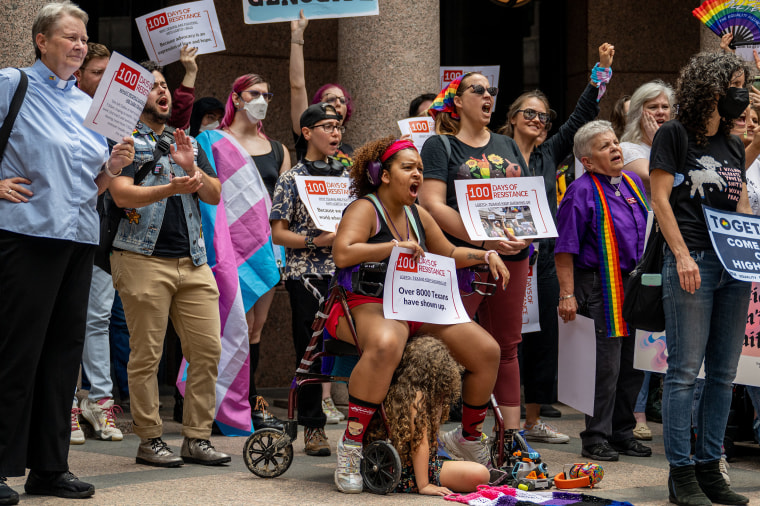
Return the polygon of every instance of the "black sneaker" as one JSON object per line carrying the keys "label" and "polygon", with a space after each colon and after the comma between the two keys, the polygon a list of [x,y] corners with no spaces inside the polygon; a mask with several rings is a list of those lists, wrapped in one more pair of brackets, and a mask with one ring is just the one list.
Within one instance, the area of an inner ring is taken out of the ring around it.
{"label": "black sneaker", "polygon": [[645,446],[634,438],[631,438],[626,440],[615,442],[610,442],[611,447],[624,455],[638,457],[649,457],[652,453],[651,448]]}
{"label": "black sneaker", "polygon": [[5,477],[0,477],[0,505],[13,505],[18,504],[19,500],[19,494],[7,485]]}
{"label": "black sneaker", "polygon": [[70,472],[44,472],[31,470],[24,486],[25,492],[30,495],[38,495],[55,496],[63,498],[84,498],[91,497],[95,491],[94,486],[88,483],[83,482]]}
{"label": "black sneaker", "polygon": [[582,456],[595,460],[604,461],[619,461],[619,453],[609,445],[611,444],[606,441],[592,445],[583,447],[582,450]]}
{"label": "black sneaker", "polygon": [[252,424],[255,431],[268,428],[284,431],[283,422],[277,418],[268,411],[268,404],[263,397],[258,395],[249,399],[251,406],[251,414]]}

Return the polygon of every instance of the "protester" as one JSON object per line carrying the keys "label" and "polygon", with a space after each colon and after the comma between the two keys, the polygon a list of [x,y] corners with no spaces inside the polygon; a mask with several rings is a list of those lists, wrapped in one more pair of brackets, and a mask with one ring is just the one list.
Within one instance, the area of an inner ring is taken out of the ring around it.
{"label": "protester", "polygon": [[102,78],[110,59],[110,52],[105,45],[91,42],[88,42],[88,51],[81,67],[74,72],[79,89],[91,97],[93,97]]}
{"label": "protester", "polygon": [[674,102],[674,93],[670,86],[659,80],[655,80],[644,84],[635,90],[631,98],[624,134],[620,139],[625,163],[624,170],[631,171],[637,174],[642,180],[645,186],[647,198],[652,197],[649,182],[649,157],[653,138],[660,126],[671,119]]}
{"label": "protester", "polygon": [[[221,130],[205,131],[198,140],[218,174],[226,181],[235,173],[236,186],[223,187],[222,196],[228,215],[231,240],[235,253],[239,256],[238,271],[246,314],[249,350],[249,386],[248,397],[254,431],[264,428],[283,428],[282,423],[267,410],[268,404],[257,392],[255,378],[258,365],[261,335],[274,295],[274,286],[281,280],[271,243],[271,230],[268,226],[262,227],[261,222],[267,223],[274,188],[279,176],[291,167],[289,154],[279,142],[267,138],[262,131],[269,104],[273,96],[266,81],[256,74],[245,74],[235,79],[227,101],[225,114],[221,121]],[[213,212],[203,206],[204,217]]]}
{"label": "protester", "polygon": [[[181,130],[176,130],[170,154],[162,154],[140,185],[134,185],[134,177],[143,164],[152,162],[157,141],[165,132],[171,113],[171,97],[160,67],[153,62],[144,62],[142,66],[152,72],[155,81],[133,135],[136,146],[136,159],[112,184],[110,190],[116,204],[125,210],[114,239],[111,260],[114,285],[120,294],[131,335],[128,373],[133,430],[141,439],[135,462],[160,467],[177,467],[185,462],[214,465],[230,462],[229,456],[214,449],[209,440],[215,411],[215,386],[221,349],[220,334],[219,293],[212,273],[206,262],[206,252],[196,198],[213,205],[219,203],[221,186],[203,151]],[[157,372],[163,349],[166,327],[169,316],[182,342],[184,352],[192,365],[188,368],[183,418],[183,441],[180,456],[176,456],[162,439],[163,426],[159,411]]]}
{"label": "protester", "polygon": [[[599,112],[598,103],[611,76],[611,67],[615,51],[614,46],[605,43],[598,47],[599,61],[592,71],[591,78],[581,95],[572,114],[553,136],[544,142],[541,141],[554,117],[547,98],[539,89],[524,93],[511,104],[507,114],[507,124],[498,132],[514,138],[520,154],[516,160],[524,176],[543,176],[550,209],[554,217],[557,211],[555,196],[557,185],[556,169],[572,147],[573,137],[580,127],[595,118]],[[522,342],[522,363],[521,374],[524,391],[525,411],[525,436],[527,440],[551,443],[567,443],[570,437],[555,430],[540,419],[542,407],[547,414],[559,415],[550,405],[556,401],[556,373],[558,366],[558,321],[556,315],[556,302],[559,295],[559,289],[554,261],[554,238],[544,238],[535,242],[533,246],[539,250],[535,261],[540,331],[526,335]]]}
{"label": "protester", "polygon": [[[87,52],[87,14],[69,1],[44,5],[38,12],[32,27],[36,59],[32,66],[22,69],[28,77],[28,88],[9,137],[0,168],[0,354],[4,362],[0,372],[0,403],[4,410],[0,422],[0,499],[5,505],[18,503],[18,494],[5,484],[7,476],[22,476],[30,469],[24,488],[27,494],[77,498],[93,496],[95,487],[79,480],[69,471],[68,460],[70,432],[71,396],[76,386],[83,345],[94,252],[99,230],[96,199],[135,156],[132,141],[128,138],[115,145],[109,158],[107,139],[82,125],[92,99],[76,87],[73,73],[81,67]],[[0,117],[7,119],[10,104],[21,78],[18,70],[11,68],[0,70]]]}
{"label": "protester", "polygon": [[216,97],[203,97],[195,102],[192,109],[190,121],[189,132],[190,136],[196,137],[202,132],[208,130],[213,130],[218,128],[221,121],[224,116],[225,106]]}
{"label": "protester", "polygon": [[[272,209],[269,217],[274,243],[286,247],[286,276],[285,285],[289,295],[292,314],[292,336],[296,354],[296,368],[305,352],[312,335],[311,327],[322,298],[326,295],[330,279],[335,269],[331,248],[336,233],[320,231],[316,226],[300,197],[294,176],[347,176],[347,170],[334,156],[338,151],[343,130],[340,116],[333,105],[326,103],[318,103],[307,108],[300,117],[301,133],[296,144],[297,150],[302,150],[305,154],[294,167],[280,176],[275,187]],[[331,452],[324,428],[326,416],[321,407],[321,385],[302,385],[298,391],[298,423],[305,426],[304,434],[305,452],[311,456],[329,456]],[[312,365],[313,372],[320,372],[320,363],[317,359]],[[306,283],[308,277],[312,278],[309,282],[316,292],[311,291]]]}
{"label": "protester", "polygon": [[[433,335],[444,342],[458,362],[465,366],[462,425],[441,438],[451,456],[489,465],[489,455],[481,432],[498,367],[498,347],[490,335],[474,322],[447,325],[384,319],[382,298],[360,294],[350,281],[355,267],[364,262],[387,262],[394,246],[411,249],[416,259],[426,252],[453,257],[458,268],[487,263],[492,277],[500,283],[501,292],[505,291],[510,274],[496,251],[453,246],[428,212],[414,204],[423,182],[421,158],[411,141],[388,138],[368,143],[357,151],[351,174],[351,193],[359,198],[346,209],[333,246],[338,280],[348,291],[348,300],[362,353],[349,381],[349,408],[347,429],[338,443],[338,467],[335,472],[335,482],[339,490],[346,493],[362,492],[362,479],[357,468],[365,429],[384,398],[409,337],[419,334]],[[334,305],[326,325],[327,331],[345,341],[353,342],[341,305]]]}
{"label": "protester", "polygon": [[625,292],[629,276],[643,253],[649,207],[643,192],[643,184],[637,175],[623,171],[622,151],[611,124],[606,121],[594,121],[580,128],[574,137],[574,154],[583,164],[587,172],[571,184],[560,205],[557,216],[559,235],[555,248],[556,268],[560,286],[559,315],[565,322],[574,320],[577,313],[593,319],[595,328],[596,356],[593,415],[585,417],[585,429],[581,434],[583,456],[594,460],[617,461],[620,454],[645,458],[651,455],[651,449],[638,442],[633,435],[635,420],[633,413],[634,403],[641,386],[643,373],[632,366],[635,344],[635,330],[623,320],[621,291]]}
{"label": "protester", "polygon": [[[732,385],[743,343],[750,289],[750,284],[733,279],[724,269],[712,246],[702,208],[706,205],[719,210],[751,214],[744,177],[745,153],[741,141],[729,133],[734,122],[748,106],[747,77],[752,75],[744,62],[733,54],[700,53],[692,58],[680,72],[676,92],[679,113],[677,119],[661,126],[651,146],[650,169],[653,208],[666,242],[662,279],[668,355],[662,406],[665,453],[670,465],[668,488],[670,501],[681,505],[746,504],[748,499],[732,491],[720,475],[719,462],[732,394]],[[690,451],[691,406],[695,380],[704,360],[705,385],[698,409],[699,426],[693,458]]]}
{"label": "protester", "polygon": [[195,83],[198,73],[197,56],[198,48],[185,45],[180,48],[180,61],[185,71],[183,79],[178,87],[174,91],[172,95],[172,114],[167,124],[175,128],[186,130],[189,127],[195,95]]}
{"label": "protester", "polygon": [[441,423],[445,422],[453,396],[458,395],[461,385],[459,366],[441,341],[431,336],[424,336],[411,340],[406,347],[400,363],[394,372],[388,392],[383,403],[390,430],[388,435],[379,417],[375,417],[367,431],[369,441],[389,439],[398,452],[402,462],[401,479],[396,489],[397,493],[418,493],[424,495],[446,495],[456,492],[474,492],[478,485],[487,484],[490,478],[488,468],[476,462],[444,460],[438,455],[437,435]]}
{"label": "protester", "polygon": [[630,95],[622,95],[615,103],[610,119],[617,137],[620,139],[625,131],[626,120],[630,105],[631,97]]}
{"label": "protester", "polygon": [[408,117],[414,117],[427,116],[429,108],[437,96],[433,93],[425,93],[414,98],[410,103],[409,108]]}

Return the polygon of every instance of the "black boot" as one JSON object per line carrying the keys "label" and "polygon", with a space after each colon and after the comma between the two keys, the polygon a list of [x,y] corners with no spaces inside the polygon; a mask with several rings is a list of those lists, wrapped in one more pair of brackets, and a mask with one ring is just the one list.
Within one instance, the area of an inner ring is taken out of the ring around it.
{"label": "black boot", "polygon": [[283,422],[267,411],[268,404],[261,395],[248,398],[251,405],[251,417],[253,426],[255,431],[266,428],[270,428],[284,431],[284,427]]}
{"label": "black boot", "polygon": [[653,374],[650,379],[648,396],[645,410],[646,420],[658,423],[662,423],[662,415],[661,411],[662,403],[663,379],[661,374]]}
{"label": "black boot", "polygon": [[669,501],[680,506],[711,506],[712,502],[702,491],[696,478],[694,466],[689,465],[680,467],[671,466],[668,481]]}
{"label": "black boot", "polygon": [[701,489],[704,493],[712,502],[727,505],[743,505],[749,503],[749,498],[732,491],[725,481],[719,469],[719,460],[706,463],[696,463],[695,470],[696,479]]}

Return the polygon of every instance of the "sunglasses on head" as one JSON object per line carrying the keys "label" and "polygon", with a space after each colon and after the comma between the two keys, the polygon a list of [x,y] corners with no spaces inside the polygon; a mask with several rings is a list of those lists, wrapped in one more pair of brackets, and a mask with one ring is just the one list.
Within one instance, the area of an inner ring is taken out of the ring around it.
{"label": "sunglasses on head", "polygon": [[525,120],[531,121],[537,117],[542,124],[547,124],[550,120],[550,114],[546,113],[537,112],[536,110],[528,108],[529,109],[518,110],[517,113],[522,112]]}
{"label": "sunglasses on head", "polygon": [[467,88],[472,90],[474,94],[483,95],[487,91],[492,96],[496,96],[498,93],[498,87],[485,87],[481,85],[477,84],[473,84]]}
{"label": "sunglasses on head", "polygon": [[246,93],[250,94],[253,100],[257,100],[258,98],[263,96],[265,100],[265,101],[269,102],[271,101],[273,97],[273,93],[263,93],[259,91],[255,90],[246,90],[241,93]]}

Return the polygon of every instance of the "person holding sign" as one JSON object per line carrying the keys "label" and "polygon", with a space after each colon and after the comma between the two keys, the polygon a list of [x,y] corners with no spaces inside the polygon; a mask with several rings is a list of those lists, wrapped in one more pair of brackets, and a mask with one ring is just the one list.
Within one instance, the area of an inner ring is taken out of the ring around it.
{"label": "person holding sign", "polygon": [[[339,150],[343,128],[340,124],[342,117],[333,105],[326,103],[318,103],[307,108],[300,117],[301,133],[295,147],[306,154],[292,169],[281,175],[275,187],[272,208],[269,216],[274,244],[286,247],[286,276],[285,285],[289,295],[292,312],[292,336],[296,353],[296,368],[303,356],[312,335],[311,327],[322,297],[327,293],[329,281],[335,269],[331,248],[336,233],[320,231],[316,226],[299,194],[296,176],[347,176],[347,170],[342,163],[333,157]],[[326,418],[321,405],[321,385],[304,385],[298,389],[298,422],[305,427],[304,433],[305,453],[312,456],[329,456],[331,452],[324,429]],[[316,360],[312,366],[315,372],[320,372],[320,362]],[[312,292],[305,282],[310,278],[309,283],[318,293]]]}
{"label": "person holding sign", "polygon": [[[299,20],[291,21],[290,54],[289,74],[291,93],[291,117],[295,140],[301,135],[300,120],[301,114],[307,109],[308,101],[306,86],[304,64],[304,56],[305,30],[308,25],[308,21],[301,10]],[[314,95],[311,104],[330,103],[341,117],[340,125],[344,126],[350,119],[353,109],[351,96],[345,88],[339,84],[333,83],[328,83],[321,86]],[[346,167],[350,167],[350,158],[353,154],[353,147],[346,143],[342,142],[334,157],[342,162]],[[299,159],[303,157],[305,151],[296,146],[296,154]]]}
{"label": "person holding sign", "polygon": [[[522,172],[520,150],[514,140],[504,135],[494,134],[487,128],[492,114],[493,98],[498,91],[481,73],[468,73],[450,83],[437,97],[430,109],[435,121],[437,134],[426,141],[421,153],[426,173],[426,181],[419,191],[419,202],[430,213],[451,242],[458,246],[478,248],[482,251],[495,250],[501,255],[510,273],[510,282],[505,292],[500,290],[488,298],[473,292],[462,299],[471,317],[477,312],[480,324],[496,339],[501,348],[499,371],[494,393],[504,418],[508,437],[520,428],[520,377],[516,346],[521,342],[522,309],[528,273],[528,240],[518,240],[512,233],[506,238],[487,241],[473,241],[469,237],[457,204],[455,179],[498,178],[519,176]],[[474,273],[481,281],[494,282],[488,273]]]}
{"label": "person holding sign", "polygon": [[[279,142],[267,138],[261,129],[272,97],[268,83],[257,74],[246,74],[235,79],[226,103],[224,116],[221,121],[221,130],[204,131],[198,138],[199,145],[209,156],[210,162],[224,179],[246,177],[234,187],[222,191],[222,198],[229,215],[230,236],[236,252],[245,260],[238,267],[241,286],[248,287],[243,296],[246,307],[252,304],[246,314],[248,333],[250,370],[248,399],[251,407],[251,418],[254,430],[265,428],[282,428],[282,423],[268,411],[265,399],[257,393],[255,379],[258,364],[261,334],[274,296],[274,286],[279,282],[280,274],[269,241],[270,230],[249,225],[268,220],[267,208],[272,207],[270,202],[265,203],[268,195],[271,199],[278,176],[291,167],[289,155]],[[204,206],[202,210],[204,218],[215,214]],[[241,199],[241,190],[245,197]]]}
{"label": "person holding sign", "polygon": [[[364,262],[387,262],[395,246],[412,251],[414,262],[427,252],[454,258],[458,268],[487,264],[492,278],[500,282],[502,293],[507,289],[510,274],[497,252],[456,246],[447,239],[432,216],[415,202],[423,182],[422,161],[412,142],[389,137],[363,145],[357,152],[351,174],[351,192],[359,198],[346,209],[333,245],[337,281],[348,290],[348,301],[356,327],[362,355],[352,372],[349,387],[349,408],[347,429],[338,443],[338,467],[335,472],[335,481],[339,490],[346,493],[362,492],[362,480],[358,467],[364,433],[370,420],[384,398],[409,336],[429,333],[444,342],[455,359],[466,368],[462,397],[464,401],[462,426],[443,436],[447,449],[453,456],[487,465],[490,457],[481,430],[498,369],[499,346],[487,332],[475,322],[446,325],[385,319],[381,294],[366,295],[351,282],[353,272]],[[342,340],[354,343],[341,306],[335,304],[326,323],[327,331]]]}
{"label": "person holding sign", "polygon": [[17,504],[19,495],[6,485],[5,477],[22,476],[30,469],[24,489],[27,493],[80,499],[94,495],[94,487],[70,474],[68,462],[72,394],[76,386],[83,345],[94,254],[99,240],[99,224],[96,203],[98,193],[103,193],[134,157],[134,145],[128,137],[113,147],[110,157],[106,138],[82,125],[93,100],[77,87],[73,73],[80,68],[87,53],[87,13],[69,1],[44,5],[36,16],[32,28],[36,59],[33,65],[21,70],[10,68],[0,70],[0,117],[10,126],[13,96],[25,75],[27,84],[0,160],[0,356],[4,362],[0,372],[0,405],[4,406],[0,424],[0,504]]}
{"label": "person holding sign", "polygon": [[560,205],[557,216],[559,235],[555,247],[556,268],[560,286],[559,315],[565,322],[575,320],[576,311],[594,320],[596,335],[596,377],[593,415],[585,417],[585,429],[581,434],[583,456],[594,460],[617,461],[620,454],[647,458],[652,450],[638,442],[632,433],[636,423],[633,413],[634,405],[643,380],[643,372],[633,368],[635,332],[622,318],[623,295],[630,274],[643,254],[649,208],[641,179],[635,173],[622,170],[624,163],[621,149],[611,123],[604,121],[593,121],[580,128],[574,137],[574,153],[588,171],[570,185]]}
{"label": "person holding sign", "polygon": [[[606,83],[610,80],[615,49],[611,44],[605,43],[598,48],[599,60],[592,71],[590,81],[579,98],[574,111],[556,134],[539,144],[542,136],[546,133],[554,114],[547,98],[540,90],[529,91],[518,97],[511,105],[507,114],[507,124],[498,132],[513,138],[519,147],[520,155],[518,162],[523,169],[522,176],[543,176],[551,213],[556,216],[556,169],[572,147],[573,137],[580,127],[598,116],[600,108],[598,103],[604,93]],[[554,239],[542,239],[537,242],[538,256],[536,260],[538,302],[540,331],[526,335],[522,342],[522,368],[521,373],[525,399],[525,436],[527,440],[555,443],[564,443],[570,440],[568,436],[557,432],[540,420],[541,407],[555,402],[558,343],[558,326],[556,314],[556,305],[559,289],[554,263]]]}
{"label": "person holding sign", "polygon": [[[721,476],[719,465],[732,394],[732,386],[743,344],[751,284],[733,279],[725,270],[712,245],[702,205],[721,210],[751,214],[745,179],[745,149],[740,139],[729,134],[734,122],[749,106],[748,77],[753,75],[746,63],[733,54],[699,53],[681,70],[676,89],[676,101],[679,105],[678,118],[662,125],[653,139],[650,161],[650,178],[653,208],[667,244],[662,271],[663,301],[667,335],[668,367],[664,382],[662,409],[665,451],[670,467],[668,486],[670,501],[680,505],[747,504],[748,498],[732,491]],[[699,428],[694,457],[690,455],[691,411],[695,381],[704,361],[705,385],[698,407]]]}

